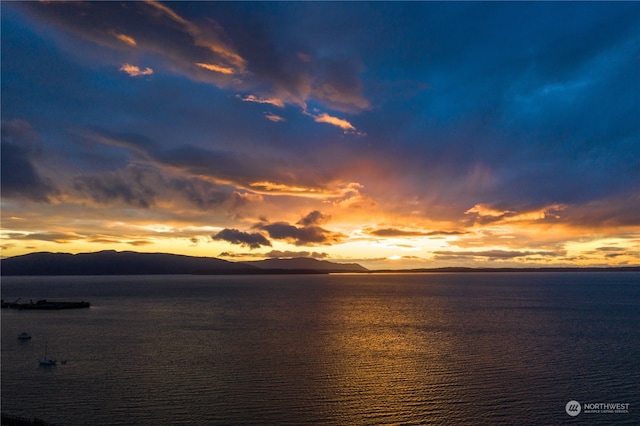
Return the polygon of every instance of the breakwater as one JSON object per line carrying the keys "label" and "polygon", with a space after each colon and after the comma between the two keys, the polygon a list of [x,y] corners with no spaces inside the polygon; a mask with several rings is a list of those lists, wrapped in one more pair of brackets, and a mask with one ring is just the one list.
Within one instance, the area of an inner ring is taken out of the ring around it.
{"label": "breakwater", "polygon": [[12,415],[3,413],[1,415],[1,425],[4,426],[56,426],[52,424],[36,418],[31,419]]}

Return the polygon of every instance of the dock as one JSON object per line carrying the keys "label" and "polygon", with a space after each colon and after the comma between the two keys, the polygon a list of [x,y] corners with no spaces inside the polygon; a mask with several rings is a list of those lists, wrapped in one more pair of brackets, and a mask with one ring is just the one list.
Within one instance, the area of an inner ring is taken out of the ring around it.
{"label": "dock", "polygon": [[83,301],[78,302],[48,301],[45,298],[36,302],[31,301],[28,303],[8,302],[2,300],[0,306],[4,308],[23,310],[53,310],[74,309],[89,308],[91,303]]}
{"label": "dock", "polygon": [[52,424],[36,418],[31,419],[12,415],[3,413],[1,415],[1,425],[4,426],[56,426]]}

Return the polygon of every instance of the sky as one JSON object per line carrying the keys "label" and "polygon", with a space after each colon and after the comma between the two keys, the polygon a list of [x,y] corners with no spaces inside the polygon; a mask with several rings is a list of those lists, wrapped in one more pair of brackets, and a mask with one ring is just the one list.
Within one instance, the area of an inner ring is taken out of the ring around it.
{"label": "sky", "polygon": [[342,262],[356,262],[371,269],[436,267],[605,266],[640,265],[640,2],[245,2],[1,2],[1,257],[44,251],[74,253],[107,250],[173,253],[237,261],[303,256]]}

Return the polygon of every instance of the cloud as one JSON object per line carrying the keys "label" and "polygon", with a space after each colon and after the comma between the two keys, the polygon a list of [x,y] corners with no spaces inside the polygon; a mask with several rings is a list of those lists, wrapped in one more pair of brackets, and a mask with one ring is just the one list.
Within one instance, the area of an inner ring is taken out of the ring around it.
{"label": "cloud", "polygon": [[185,199],[200,210],[204,211],[228,202],[234,211],[252,200],[260,199],[255,197],[251,198],[246,195],[235,192],[227,187],[221,186],[205,180],[194,177],[173,176],[164,179],[166,183],[165,186],[174,192],[173,198],[181,198]]}
{"label": "cloud", "polygon": [[137,44],[136,40],[134,38],[127,35],[118,33],[114,33],[114,36],[119,40],[131,46],[136,46]]}
{"label": "cloud", "polygon": [[467,234],[467,232],[461,231],[432,231],[427,233],[427,236],[448,236],[463,235]]}
{"label": "cloud", "polygon": [[151,0],[146,3],[150,6],[152,6],[167,16],[174,21],[186,27],[187,27],[191,24],[186,20],[184,19],[168,7],[159,2]]}
{"label": "cloud", "polygon": [[122,71],[128,74],[129,76],[134,77],[141,76],[150,75],[154,74],[152,69],[148,67],[143,70],[142,70],[137,66],[136,66],[129,64],[124,64],[120,67],[120,71]]}
{"label": "cloud", "polygon": [[261,98],[254,95],[248,95],[244,96],[238,95],[236,96],[244,102],[249,102],[263,104],[267,104],[275,106],[280,108],[284,108],[285,104],[282,100],[274,97],[270,98]]}
{"label": "cloud", "polygon": [[594,229],[619,229],[628,227],[635,228],[640,227],[640,192],[632,187],[628,193],[621,193],[579,204],[568,205],[564,211],[560,221],[569,226],[577,228]]}
{"label": "cloud", "polygon": [[114,236],[97,234],[95,235],[86,236],[85,241],[91,243],[104,244],[108,245],[121,244],[121,243],[138,247],[145,246],[154,244],[149,240],[135,239],[137,240],[129,240],[128,238],[121,236]]}
{"label": "cloud", "polygon": [[146,3],[155,8],[163,13],[177,23],[181,24],[183,31],[190,35],[193,41],[196,46],[203,47],[216,54],[222,59],[229,64],[231,69],[235,69],[233,73],[238,72],[243,72],[247,61],[241,56],[230,46],[221,40],[219,28],[216,26],[214,21],[210,20],[210,26],[199,25],[182,17],[168,7],[156,1],[150,1]]}
{"label": "cloud", "polygon": [[204,176],[216,179],[221,183],[230,183],[244,187],[249,187],[252,182],[258,181],[264,178],[273,176],[272,165],[251,156],[231,151],[211,150],[189,145],[184,145],[166,150],[159,150],[151,153],[154,161],[166,166],[176,167],[195,176]]}
{"label": "cloud", "polygon": [[[78,208],[108,235],[101,222],[158,220],[240,229],[267,213],[278,243],[323,244],[334,236],[320,216],[299,219],[310,211],[322,212],[340,225],[341,254],[376,239],[375,256],[388,257],[386,242],[398,247],[413,243],[426,259],[429,248],[450,244],[450,250],[560,251],[576,245],[578,252],[615,244],[604,237],[619,236],[621,245],[637,245],[630,235],[637,234],[640,218],[638,151],[637,42],[640,25],[631,3],[531,4],[341,3],[252,3],[250,7],[235,2],[3,2],[3,55],[12,59],[2,63],[2,119],[24,118],[41,132],[42,141],[25,144],[5,138],[3,122],[2,186],[3,213],[29,218],[19,229],[44,230],[75,215]],[[37,221],[12,199],[39,201]],[[451,33],[442,22],[457,22],[464,30]],[[397,22],[403,22],[402,38],[398,38]],[[574,243],[582,238],[594,238],[590,244]],[[130,72],[117,70],[124,64],[131,66]],[[368,138],[355,138],[365,129]],[[267,230],[252,229],[270,238]]]}
{"label": "cloud", "polygon": [[386,228],[382,229],[373,230],[369,231],[369,234],[379,237],[417,237],[427,235],[423,232],[419,231],[406,231],[394,228]]}
{"label": "cloud", "polygon": [[77,129],[74,133],[81,138],[86,143],[98,142],[104,145],[121,148],[125,148],[137,154],[142,158],[150,158],[150,154],[159,151],[159,147],[157,143],[149,138],[139,133],[121,132],[112,131],[101,127],[93,126],[88,126]]}
{"label": "cloud", "polygon": [[260,203],[264,201],[264,197],[262,195],[248,192],[233,191],[230,195],[229,200],[230,206],[232,210],[237,210],[245,206],[255,203]]}
{"label": "cloud", "polygon": [[287,258],[306,257],[318,259],[325,259],[330,257],[329,253],[321,252],[323,253],[318,252],[302,251],[285,251],[273,250],[265,254],[266,257],[271,258]]}
{"label": "cloud", "polygon": [[456,231],[431,231],[427,232],[421,231],[407,231],[395,228],[382,228],[384,229],[371,230],[368,234],[380,237],[412,237],[435,236],[449,236],[462,235],[466,232]]}
{"label": "cloud", "polygon": [[335,117],[330,115],[326,113],[322,113],[317,115],[313,115],[315,121],[319,123],[324,123],[333,125],[340,128],[346,132],[355,132],[356,128],[350,123],[346,120]]}
{"label": "cloud", "polygon": [[153,242],[146,240],[136,240],[132,241],[125,241],[125,243],[130,245],[138,247],[143,246],[152,245],[153,243]]}
{"label": "cloud", "polygon": [[236,258],[243,257],[249,255],[253,255],[252,253],[248,253],[242,254],[226,251],[218,254],[218,257],[227,257]]}
{"label": "cloud", "polygon": [[257,249],[263,246],[271,246],[271,242],[263,235],[259,233],[249,233],[234,229],[226,228],[211,237],[215,240],[219,240],[226,241],[230,243],[248,247],[251,249]]}
{"label": "cloud", "polygon": [[[142,68],[129,64],[122,65],[121,70],[134,77],[160,72],[178,73],[194,80],[209,83],[220,88],[234,88],[243,101],[269,104],[281,108],[287,104],[299,106],[304,114],[309,103],[335,111],[357,113],[370,109],[370,102],[363,95],[364,88],[360,76],[364,68],[357,59],[337,54],[329,54],[310,51],[305,53],[284,48],[276,42],[281,33],[284,38],[298,37],[288,25],[279,25],[278,34],[268,26],[259,25],[238,27],[238,19],[243,20],[248,18],[234,15],[240,11],[213,6],[206,16],[191,15],[178,4],[166,4],[155,1],[131,3],[124,7],[108,3],[79,3],[51,2],[24,6],[29,13],[80,38],[112,50],[122,57],[131,58],[131,50],[135,49],[136,57],[146,54],[158,60],[154,68]],[[325,112],[313,116],[316,122],[330,124],[350,133],[364,135],[348,121]],[[81,13],[82,19],[74,18]],[[90,55],[94,54],[91,49],[87,49]]]}
{"label": "cloud", "polygon": [[485,204],[480,203],[465,211],[465,214],[477,213],[481,217],[487,216],[494,217],[501,217],[512,212],[508,210],[504,211],[496,209]]}
{"label": "cloud", "polygon": [[[342,129],[344,133],[356,134],[360,136],[367,135],[364,133],[359,131],[347,120],[330,115],[327,113],[311,113],[306,110],[306,103],[302,102],[301,104],[303,114],[307,115],[313,118],[315,122],[320,123],[328,124]],[[248,95],[244,96],[239,95],[235,96],[245,102],[249,102],[263,104],[267,104],[282,108],[285,106],[285,101],[277,97],[261,98],[254,95]],[[272,113],[265,113],[266,117],[272,121],[283,121],[285,120],[281,117]]]}
{"label": "cloud", "polygon": [[[116,52],[130,52],[134,47],[138,55],[142,53],[152,54],[163,63],[162,69],[187,76],[195,80],[208,82],[220,87],[242,84],[241,80],[233,79],[245,72],[246,60],[225,39],[224,31],[216,21],[210,18],[195,21],[182,16],[170,7],[155,1],[129,3],[125,6],[107,3],[90,3],[56,2],[27,5],[23,7],[41,20],[70,32],[81,39],[109,48]],[[82,13],[82,19],[77,19],[78,13]],[[118,25],[118,31],[114,31],[113,25]],[[203,64],[203,68],[193,64]],[[201,73],[197,70],[207,68]]]}
{"label": "cloud", "polygon": [[[319,259],[326,259],[331,257],[328,253],[324,252],[298,251],[287,251],[274,250],[263,254],[264,257],[272,259],[287,259],[303,257]],[[248,258],[251,260],[255,260],[256,253],[242,253],[225,251],[220,253],[218,257],[226,257],[244,259]]]}
{"label": "cloud", "polygon": [[173,172],[180,171],[195,177],[214,179],[225,185],[230,183],[244,187],[250,187],[252,183],[267,178],[280,178],[277,172],[279,166],[277,162],[270,162],[263,159],[231,151],[213,150],[191,145],[176,145],[165,148],[155,141],[137,133],[121,133],[95,127],[90,127],[79,130],[78,134],[89,142],[99,142],[106,145],[119,148],[124,148],[136,154],[137,159],[148,163],[158,168],[169,169]]}
{"label": "cloud", "polygon": [[330,231],[316,225],[319,223],[324,223],[329,217],[318,211],[313,211],[296,223],[304,226],[298,227],[285,222],[280,222],[255,225],[256,228],[266,231],[271,238],[285,240],[298,246],[305,245],[329,245],[341,242],[346,236],[342,233]]}
{"label": "cloud", "polygon": [[117,201],[121,201],[128,205],[144,208],[146,209],[154,205],[158,193],[150,179],[158,178],[155,173],[145,169],[134,167],[130,167],[124,170],[104,173],[96,175],[78,175],[73,180],[73,189],[95,201],[102,204],[109,204]]}
{"label": "cloud", "polygon": [[70,231],[68,232],[42,232],[20,233],[14,233],[10,234],[10,238],[17,240],[23,240],[27,241],[30,240],[41,241],[54,242],[58,244],[68,244],[74,241],[80,240],[84,238],[83,236],[75,232]]}
{"label": "cloud", "polygon": [[260,201],[260,195],[238,193],[228,186],[222,185],[194,176],[183,176],[153,165],[132,164],[124,168],[106,172],[90,174],[86,173],[78,174],[72,178],[72,189],[76,194],[102,205],[112,205],[120,203],[130,206],[148,209],[162,204],[166,208],[170,206],[194,207],[201,211],[224,205],[228,207],[230,211],[235,211],[252,202]]}
{"label": "cloud", "polygon": [[297,185],[267,181],[256,181],[249,184],[250,189],[259,193],[275,195],[293,195],[301,197],[313,197],[311,198],[326,196],[326,197],[333,196],[338,196],[339,192],[328,190],[323,188]]}
{"label": "cloud", "polygon": [[362,194],[365,185],[355,182],[351,182],[340,187],[340,196],[332,203],[336,206],[342,209],[353,208],[357,209],[362,208],[371,208],[376,207],[377,203],[376,201]]}
{"label": "cloud", "polygon": [[324,105],[331,109],[346,112],[357,112],[369,109],[371,107],[370,103],[363,95],[363,85],[360,77],[363,67],[358,61],[352,58],[348,59],[336,56],[332,57],[325,57],[311,58],[311,62],[314,67],[313,72],[314,78],[312,86],[311,96],[317,99]]}
{"label": "cloud", "polygon": [[553,257],[561,256],[563,254],[551,251],[518,251],[496,250],[487,250],[483,251],[433,251],[437,260],[449,260],[475,258],[483,258],[487,260],[505,260],[530,256]]}
{"label": "cloud", "polygon": [[179,145],[164,147],[159,143],[137,133],[121,133],[94,127],[82,128],[78,133],[87,143],[99,142],[111,147],[124,148],[134,154],[137,161],[172,174],[182,173],[200,180],[208,180],[222,186],[234,186],[238,189],[264,195],[293,195],[298,197],[317,198],[340,197],[352,192],[355,184],[351,184],[345,189],[327,186],[323,180],[325,176],[315,174],[306,164],[293,165],[285,158],[272,157],[267,154],[244,153],[224,150],[214,150],[191,145]]}
{"label": "cloud", "polygon": [[233,74],[236,72],[233,68],[215,64],[203,63],[196,63],[197,66],[208,70],[211,71],[229,75]]}
{"label": "cloud", "polygon": [[330,216],[319,211],[314,210],[297,222],[298,225],[307,226],[325,224],[330,218]]}
{"label": "cloud", "polygon": [[286,121],[286,119],[282,117],[272,113],[268,113],[268,112],[264,114],[265,118],[273,122],[282,122]]}
{"label": "cloud", "polygon": [[620,247],[616,247],[609,246],[605,247],[599,247],[595,249],[598,251],[610,252],[614,251],[618,252],[619,251],[624,251],[627,249]]}
{"label": "cloud", "polygon": [[51,197],[60,194],[51,179],[44,176],[39,172],[34,160],[38,155],[39,147],[38,137],[29,124],[23,120],[1,121],[1,181],[2,197],[10,198],[27,199],[32,201],[50,203]]}
{"label": "cloud", "polygon": [[464,212],[467,215],[475,214],[475,218],[476,222],[481,224],[500,223],[523,222],[541,222],[556,221],[562,217],[558,214],[567,208],[567,205],[557,204],[548,205],[541,208],[525,209],[519,212],[511,209],[505,210],[485,204],[480,203]]}

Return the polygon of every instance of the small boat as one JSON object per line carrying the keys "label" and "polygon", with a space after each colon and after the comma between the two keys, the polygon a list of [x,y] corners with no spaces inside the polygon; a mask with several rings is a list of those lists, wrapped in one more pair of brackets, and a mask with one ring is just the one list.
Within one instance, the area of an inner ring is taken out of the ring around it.
{"label": "small boat", "polygon": [[47,358],[47,344],[45,341],[45,351],[44,358],[39,360],[40,365],[49,366],[55,366],[57,361],[49,358]]}
{"label": "small boat", "polygon": [[21,340],[27,340],[31,339],[31,335],[30,334],[26,332],[23,332],[19,334],[18,339]]}

